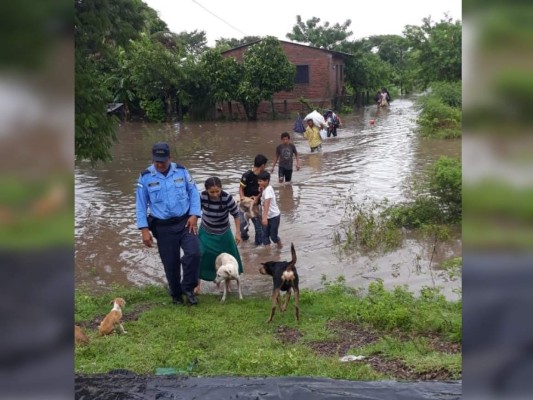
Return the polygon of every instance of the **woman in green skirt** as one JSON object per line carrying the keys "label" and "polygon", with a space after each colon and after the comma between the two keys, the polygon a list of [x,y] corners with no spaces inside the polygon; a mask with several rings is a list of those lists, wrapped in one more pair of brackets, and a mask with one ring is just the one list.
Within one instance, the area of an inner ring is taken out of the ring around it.
{"label": "woman in green skirt", "polygon": [[[200,194],[202,211],[201,224],[199,230],[199,236],[201,252],[201,259],[198,286],[195,289],[195,294],[199,294],[200,290],[200,280],[210,281],[214,281],[216,276],[215,265],[216,256],[224,252],[233,255],[238,262],[240,274],[244,272],[243,266],[237,246],[241,241],[239,212],[237,204],[231,195],[222,190],[222,185],[221,180],[217,177],[210,177],[205,182],[205,190]],[[235,222],[235,235],[234,237],[230,226],[229,217],[230,213],[233,217]]]}

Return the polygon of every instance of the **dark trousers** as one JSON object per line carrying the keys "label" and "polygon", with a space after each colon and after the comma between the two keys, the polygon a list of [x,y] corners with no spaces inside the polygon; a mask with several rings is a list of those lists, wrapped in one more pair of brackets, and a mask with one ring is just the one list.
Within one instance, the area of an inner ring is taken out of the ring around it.
{"label": "dark trousers", "polygon": [[279,180],[281,183],[284,179],[285,182],[290,182],[292,178],[292,174],[293,170],[291,169],[287,169],[283,167],[278,167],[278,172]]}
{"label": "dark trousers", "polygon": [[274,243],[278,243],[280,239],[278,235],[279,228],[280,224],[280,215],[272,218],[267,219],[267,226],[262,225],[263,233],[263,245],[270,245],[270,238]]}
{"label": "dark trousers", "polygon": [[[192,292],[197,284],[199,277],[199,270],[201,254],[198,236],[188,232],[185,226],[187,219],[171,225],[157,224],[153,230],[154,237],[156,237],[159,252],[164,268],[169,287],[170,295],[174,298],[180,298],[184,291]],[[180,258],[180,247],[183,251],[183,257]],[[181,267],[183,270],[183,277],[181,277]]]}
{"label": "dark trousers", "polygon": [[[252,218],[252,222],[254,226],[255,234],[255,245],[262,245],[262,235],[261,214],[257,218]],[[241,223],[240,226],[241,234],[241,238],[246,241],[249,237],[249,232],[248,234],[249,227],[244,216],[244,213],[239,210],[239,215]]]}
{"label": "dark trousers", "polygon": [[331,137],[332,134],[335,138],[337,135],[337,125],[334,124],[334,125],[329,126],[327,130],[327,137]]}

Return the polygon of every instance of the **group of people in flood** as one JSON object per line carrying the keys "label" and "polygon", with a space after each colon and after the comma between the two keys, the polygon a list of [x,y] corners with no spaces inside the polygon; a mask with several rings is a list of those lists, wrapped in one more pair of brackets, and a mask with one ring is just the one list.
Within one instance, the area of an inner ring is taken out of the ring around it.
{"label": "group of people in flood", "polygon": [[[155,237],[173,304],[182,305],[197,305],[201,280],[215,281],[215,258],[223,252],[231,254],[239,263],[239,273],[245,272],[237,246],[243,241],[250,240],[249,225],[233,196],[224,190],[220,179],[214,175],[205,181],[203,191],[199,191],[193,178],[185,167],[171,160],[170,149],[168,143],[160,142],[152,147],[152,164],[138,175],[136,191],[136,224],[140,231],[143,244],[148,247],[153,247]],[[278,234],[281,217],[274,190],[270,183],[271,173],[266,170],[268,159],[262,154],[256,154],[253,167],[242,174],[239,184],[240,198],[252,198],[259,211],[251,220],[254,227],[254,245],[268,247],[273,243],[280,249],[283,245]],[[301,168],[296,146],[290,142],[290,134],[284,131],[281,135],[281,142],[276,148],[276,157],[271,170],[272,174],[277,163],[279,182],[291,182],[293,169],[293,159],[296,158],[296,170]],[[234,219],[235,229],[233,234],[230,223],[230,216]]]}
{"label": "group of people in flood", "polygon": [[[295,125],[295,131],[302,133],[308,141],[311,152],[322,152],[322,147],[323,139],[327,137],[337,136],[337,129],[343,124],[340,118],[333,110],[329,109],[322,115],[315,111],[308,115],[305,119],[307,126],[300,131],[296,130],[298,126],[298,119]],[[324,135],[320,133],[324,131]]]}
{"label": "group of people in flood", "polygon": [[379,91],[377,92],[374,98],[375,101],[378,108],[380,107],[384,107],[388,106],[392,99],[391,98],[390,94],[387,89],[384,87]]}
{"label": "group of people in flood", "polygon": [[[162,142],[156,143],[152,149],[152,164],[139,174],[136,191],[136,223],[145,246],[153,247],[155,238],[169,288],[169,293],[174,304],[184,304],[197,305],[201,280],[214,281],[216,274],[214,266],[216,257],[223,252],[233,255],[239,264],[239,274],[244,270],[237,245],[250,239],[250,224],[254,229],[254,245],[259,246],[270,246],[273,242],[279,249],[283,246],[279,233],[281,217],[274,190],[270,182],[274,169],[278,165],[278,179],[280,183],[291,182],[295,158],[297,171],[301,167],[298,152],[287,131],[280,135],[281,142],[276,148],[276,155],[270,171],[265,170],[268,160],[262,153],[255,156],[253,166],[242,174],[239,184],[240,199],[251,198],[258,211],[248,222],[234,197],[224,190],[220,178],[213,176],[204,181],[204,190],[200,192],[188,170],[183,166],[171,160],[169,144]],[[327,137],[337,136],[337,128],[342,125],[340,117],[332,110],[327,110],[323,115],[316,113],[318,118],[306,118],[307,126],[303,134],[308,142],[311,152],[321,152],[323,138],[320,133],[320,129],[327,129]],[[376,96],[378,105],[382,107],[390,102],[390,95],[384,87]],[[230,215],[233,219],[235,228],[233,233],[230,224]]]}

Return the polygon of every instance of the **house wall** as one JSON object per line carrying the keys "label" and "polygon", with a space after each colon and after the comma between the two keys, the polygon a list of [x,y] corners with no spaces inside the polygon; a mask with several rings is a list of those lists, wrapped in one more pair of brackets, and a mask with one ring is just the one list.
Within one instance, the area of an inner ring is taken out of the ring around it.
{"label": "house wall", "polygon": [[[341,95],[344,84],[344,62],[341,56],[329,51],[292,43],[279,41],[289,61],[296,65],[309,65],[309,84],[295,84],[292,91],[288,92],[283,91],[275,94],[273,100],[274,110],[278,117],[292,117],[298,112],[302,114],[308,114],[308,107],[298,100],[302,97],[317,109],[333,108],[335,97]],[[265,119],[272,118],[272,103],[263,101],[258,108],[258,119]],[[249,46],[245,46],[222,53],[226,57],[233,57],[240,62]],[[231,106],[232,118],[245,118],[244,110],[241,105],[233,102]],[[227,103],[218,108],[224,115],[228,116],[230,111]]]}

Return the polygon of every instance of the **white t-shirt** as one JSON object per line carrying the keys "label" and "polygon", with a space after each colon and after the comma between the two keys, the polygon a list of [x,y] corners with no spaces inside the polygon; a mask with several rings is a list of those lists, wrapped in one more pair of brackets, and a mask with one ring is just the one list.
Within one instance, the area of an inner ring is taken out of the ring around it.
{"label": "white t-shirt", "polygon": [[269,185],[263,190],[262,195],[262,199],[261,203],[264,205],[266,201],[266,200],[271,199],[271,200],[268,212],[267,219],[269,219],[277,216],[280,215],[280,211],[278,207],[275,195],[275,193],[271,185]]}

